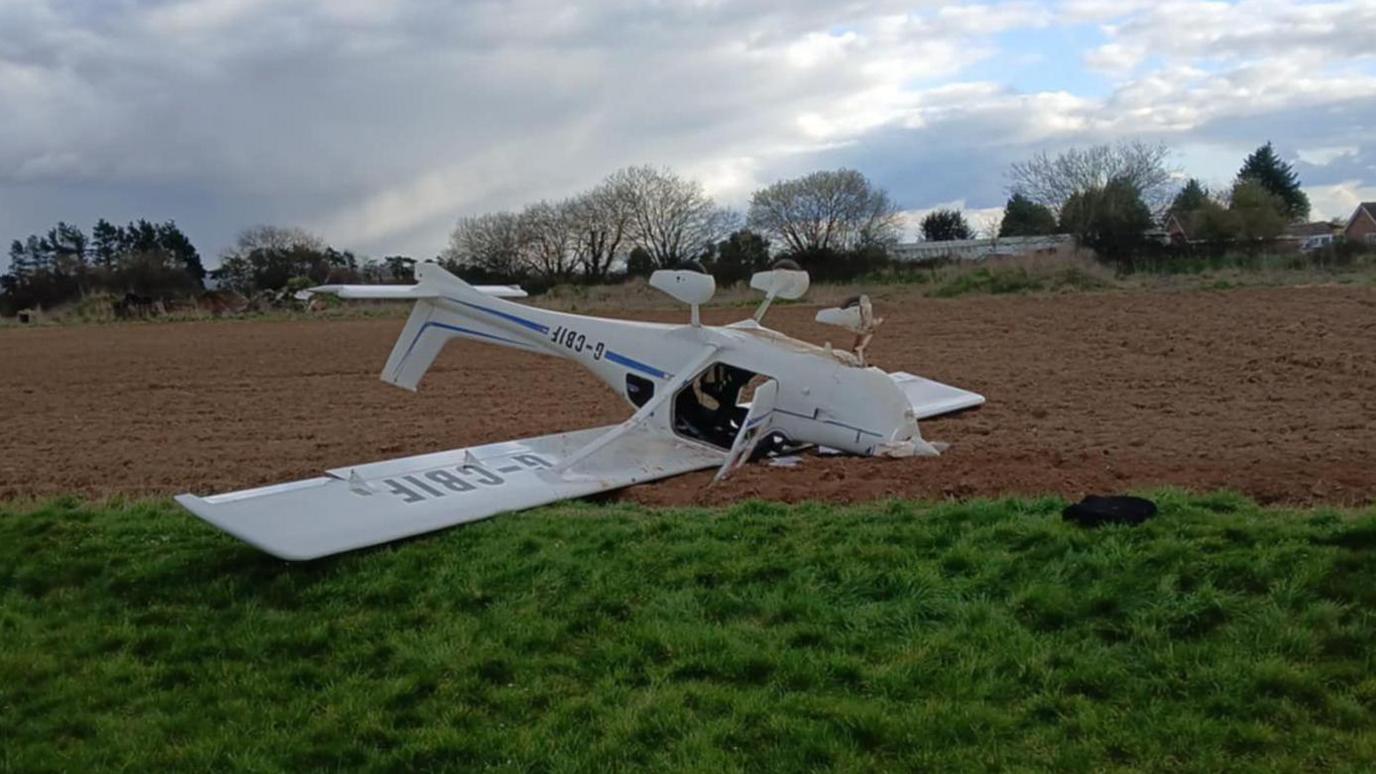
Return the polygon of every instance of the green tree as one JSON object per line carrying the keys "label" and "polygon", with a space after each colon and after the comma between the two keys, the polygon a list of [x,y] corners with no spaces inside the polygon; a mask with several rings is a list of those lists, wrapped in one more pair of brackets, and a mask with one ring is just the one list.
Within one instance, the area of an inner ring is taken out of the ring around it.
{"label": "green tree", "polygon": [[60,271],[70,274],[83,273],[87,263],[87,238],[80,228],[60,221],[55,228],[50,229],[45,240],[45,248],[53,253],[56,265]]}
{"label": "green tree", "polygon": [[920,224],[920,229],[924,240],[933,242],[972,239],[974,233],[960,211],[952,209],[938,209],[930,212],[923,218]]}
{"label": "green tree", "polygon": [[645,248],[637,246],[631,250],[628,256],[626,270],[628,276],[637,277],[647,277],[654,271],[656,264],[654,256]]}
{"label": "green tree", "polygon": [[998,235],[1002,237],[1037,236],[1054,234],[1057,230],[1056,216],[1049,207],[1035,202],[1021,193],[1014,193],[1006,204]]}
{"label": "green tree", "polygon": [[411,283],[415,281],[414,268],[416,261],[408,256],[394,255],[383,258],[383,264],[390,280],[399,283]]}
{"label": "green tree", "polygon": [[121,240],[120,247],[122,253],[145,253],[157,251],[160,247],[157,228],[150,222],[144,219],[139,219],[138,221],[129,223],[120,233]]}
{"label": "green tree", "polygon": [[25,242],[25,250],[30,265],[34,274],[51,273],[55,269],[53,253],[43,239],[35,235],[30,235]]}
{"label": "green tree", "polygon": [[308,277],[316,284],[325,282],[335,266],[346,262],[341,253],[329,250],[322,239],[301,229],[262,225],[248,229],[240,233],[234,246],[223,254],[220,268],[213,275],[234,289],[246,294],[266,290],[279,291],[294,277]]}
{"label": "green tree", "polygon": [[1288,219],[1286,202],[1263,185],[1260,181],[1253,178],[1241,178],[1234,187],[1231,196],[1229,210],[1234,216],[1237,239],[1248,242],[1255,242],[1273,240],[1283,232]]}
{"label": "green tree", "polygon": [[1310,204],[1307,196],[1301,189],[1299,180],[1291,165],[1281,160],[1275,152],[1272,143],[1268,141],[1246,158],[1238,174],[1237,181],[1254,180],[1283,203],[1282,214],[1290,221],[1301,221],[1309,218]]}
{"label": "green tree", "polygon": [[1198,208],[1178,216],[1187,218],[1190,229],[1190,238],[1196,240],[1217,245],[1235,240],[1237,236],[1238,226],[1236,214],[1212,198],[1208,198],[1203,201]]}
{"label": "green tree", "polygon": [[1130,271],[1133,256],[1143,242],[1143,234],[1153,226],[1152,213],[1134,184],[1130,181],[1122,178],[1113,180],[1101,188],[1092,188],[1072,195],[1062,209],[1060,223],[1061,231],[1075,235],[1078,243],[1093,248],[1103,259],[1117,263]]}
{"label": "green tree", "polygon": [[1168,209],[1168,213],[1181,215],[1199,210],[1209,201],[1209,190],[1195,178],[1190,178],[1173,199]]}
{"label": "green tree", "polygon": [[50,229],[42,241],[43,248],[51,255],[53,274],[65,281],[69,278],[73,280],[78,293],[84,293],[88,286],[87,238],[80,228],[60,221],[56,226]]}
{"label": "green tree", "polygon": [[174,221],[170,220],[156,227],[156,241],[158,246],[169,255],[173,262],[184,270],[197,288],[203,288],[206,271],[198,252],[187,236],[177,227]]}
{"label": "green tree", "polygon": [[770,263],[769,240],[747,229],[742,229],[733,233],[726,239],[718,243],[715,257],[710,267],[715,278],[723,285],[748,280],[754,273],[768,269]]}
{"label": "green tree", "polygon": [[16,278],[17,282],[22,283],[33,273],[34,269],[30,256],[25,244],[21,240],[16,239],[11,242],[9,253],[10,265],[10,274]]}
{"label": "green tree", "polygon": [[121,229],[102,218],[97,222],[92,231],[91,237],[91,249],[95,265],[103,269],[109,270],[114,268],[120,251],[120,245],[122,241]]}

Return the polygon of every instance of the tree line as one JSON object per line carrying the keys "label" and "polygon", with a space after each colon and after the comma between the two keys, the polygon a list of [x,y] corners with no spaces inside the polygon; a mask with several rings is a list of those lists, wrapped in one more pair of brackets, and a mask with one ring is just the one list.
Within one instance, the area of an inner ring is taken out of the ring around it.
{"label": "tree line", "polygon": [[539,201],[517,211],[495,212],[460,219],[440,260],[470,281],[519,282],[539,288],[566,282],[605,282],[614,275],[643,276],[657,269],[697,263],[726,283],[744,279],[782,257],[792,258],[822,278],[855,271],[857,266],[880,260],[902,233],[899,211],[886,192],[854,170],[822,171],[772,184],[753,193],[745,216],[715,202],[698,182],[662,168],[635,165],[615,172],[590,189],[560,201]]}
{"label": "tree line", "polygon": [[[536,291],[565,282],[601,283],[693,262],[727,283],[743,280],[780,259],[791,258],[820,280],[846,280],[884,267],[903,232],[902,214],[887,192],[854,169],[817,171],[755,190],[744,214],[719,204],[696,182],[665,168],[634,166],[616,171],[591,188],[563,200],[534,202],[521,209],[459,218],[438,261],[472,282],[520,283]],[[1211,192],[1194,177],[1177,189],[1166,146],[1131,140],[1032,156],[1010,168],[1010,196],[999,218],[985,226],[986,236],[1009,237],[1068,233],[1109,261],[1131,268],[1132,257],[1150,247],[1148,234],[1169,217],[1188,225],[1191,242],[1210,244],[1263,243],[1309,215],[1309,204],[1292,167],[1278,157],[1269,141],[1246,158],[1230,188]],[[319,283],[411,282],[413,259],[398,254],[377,260],[336,249],[303,229],[265,226],[246,229],[222,255],[220,268],[207,272],[194,245],[175,223],[140,220],[118,227],[102,219],[87,233],[65,222],[10,245],[10,271],[0,277],[0,313],[9,314],[27,307],[50,307],[94,292],[168,298],[202,292],[208,276],[220,286],[250,296],[286,297],[286,292]],[[960,210],[940,209],[926,214],[918,227],[923,240],[971,239],[976,232]]]}
{"label": "tree line", "polygon": [[[1133,140],[1073,149],[1054,155],[1043,152],[1010,168],[1010,196],[988,237],[1010,237],[1070,234],[1105,260],[1130,268],[1134,255],[1162,247],[1150,234],[1173,220],[1186,231],[1188,243],[1218,249],[1228,245],[1258,246],[1279,237],[1288,225],[1307,220],[1311,207],[1292,166],[1280,159],[1269,141],[1247,156],[1229,188],[1212,192],[1194,177],[1177,187],[1178,171],[1168,165],[1169,151],[1164,145]],[[959,210],[942,209],[926,214],[919,227],[924,239],[934,241],[974,238],[974,230]]]}
{"label": "tree line", "polygon": [[0,313],[8,315],[29,307],[49,307],[96,292],[154,297],[181,295],[202,290],[207,273],[197,249],[173,221],[155,223],[141,219],[119,227],[101,218],[88,235],[79,227],[61,221],[46,233],[12,241],[9,250],[10,270],[0,277]]}
{"label": "tree line", "polygon": [[320,237],[300,228],[263,225],[241,231],[234,244],[222,253],[220,267],[210,273],[220,287],[238,292],[249,297],[293,291],[318,284],[380,284],[412,282],[414,259],[397,254],[380,259],[361,258],[348,250],[339,250],[329,245]]}
{"label": "tree line", "polygon": [[80,228],[61,221],[45,234],[11,242],[9,271],[0,276],[0,314],[9,316],[28,308],[49,308],[96,294],[143,302],[190,298],[206,291],[207,279],[219,288],[271,304],[290,298],[290,291],[325,282],[375,284],[413,281],[412,258],[396,255],[375,260],[329,246],[321,238],[297,227],[258,226],[241,231],[233,245],[222,253],[220,267],[207,272],[196,247],[173,221],[156,223],[141,219],[118,227],[101,218],[88,235]]}
{"label": "tree line", "polygon": [[[722,283],[741,281],[781,259],[791,257],[820,280],[849,278],[883,266],[902,231],[901,214],[889,195],[856,170],[818,171],[756,190],[744,214],[721,205],[707,195],[701,183],[664,168],[634,166],[619,170],[588,190],[562,200],[536,202],[514,212],[496,212],[460,218],[438,260],[471,282],[521,283],[535,292],[562,283],[603,283],[691,263],[715,274]],[[193,244],[171,221],[157,225],[141,220],[119,228],[101,220],[90,236],[65,223],[11,247],[11,271],[0,280],[0,311],[8,315],[27,307],[49,307],[96,293],[127,294],[163,300],[202,292],[208,278],[219,288],[278,304],[298,289],[322,283],[384,283],[413,281],[413,259],[398,254],[374,261],[334,247],[299,227],[259,226],[244,230],[220,257],[220,266],[207,273]]]}

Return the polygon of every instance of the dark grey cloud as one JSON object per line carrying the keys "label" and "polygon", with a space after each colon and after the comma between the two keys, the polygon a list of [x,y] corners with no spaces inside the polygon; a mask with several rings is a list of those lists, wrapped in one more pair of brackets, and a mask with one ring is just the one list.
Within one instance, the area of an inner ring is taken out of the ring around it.
{"label": "dark grey cloud", "polygon": [[[570,193],[629,163],[667,164],[699,177],[723,199],[740,205],[755,185],[820,167],[853,166],[889,187],[905,209],[962,199],[973,208],[1001,203],[1006,165],[1034,150],[1140,133],[1172,142],[1246,146],[1261,134],[1290,149],[1357,147],[1349,175],[1342,159],[1302,172],[1318,181],[1376,183],[1365,165],[1376,87],[1368,56],[1322,13],[1298,17],[1282,4],[1248,4],[1247,34],[1229,37],[1228,55],[1191,70],[1194,51],[1173,42],[1161,67],[1138,63],[1106,98],[1057,91],[1019,94],[998,83],[963,83],[978,63],[1035,60],[1037,28],[1093,18],[1113,25],[1112,41],[1123,46],[1154,46],[1173,17],[1142,6],[1018,2],[956,5],[943,2],[662,2],[439,2],[435,0],[171,0],[93,4],[60,0],[8,0],[0,12],[0,236],[13,239],[62,219],[88,225],[98,217],[176,219],[210,255],[254,223],[303,225],[341,246],[371,253],[434,254],[457,216]],[[1182,3],[1176,18],[1227,24],[1212,4]],[[1304,45],[1292,57],[1267,42],[1302,22]],[[1019,50],[1001,50],[998,32],[1021,28]],[[1360,15],[1376,6],[1357,0]]]}

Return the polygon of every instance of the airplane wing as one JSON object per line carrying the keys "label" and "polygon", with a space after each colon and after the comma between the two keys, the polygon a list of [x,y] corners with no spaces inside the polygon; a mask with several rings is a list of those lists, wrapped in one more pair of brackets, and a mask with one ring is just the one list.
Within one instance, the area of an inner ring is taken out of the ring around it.
{"label": "airplane wing", "polygon": [[[421,284],[411,285],[323,285],[310,288],[297,293],[298,300],[306,300],[315,293],[334,295],[340,298],[349,299],[410,300],[437,297],[436,290]],[[478,285],[471,287],[484,294],[500,298],[525,298],[527,294],[521,287],[513,285]]]}
{"label": "airplane wing", "polygon": [[720,465],[724,454],[644,425],[623,424],[466,448],[330,470],[318,478],[205,497],[183,494],[174,499],[196,516],[270,554],[287,560],[307,560],[391,541],[501,514]]}
{"label": "airplane wing", "polygon": [[905,372],[896,372],[888,374],[906,395],[913,408],[918,420],[978,407],[986,402],[982,395]]}

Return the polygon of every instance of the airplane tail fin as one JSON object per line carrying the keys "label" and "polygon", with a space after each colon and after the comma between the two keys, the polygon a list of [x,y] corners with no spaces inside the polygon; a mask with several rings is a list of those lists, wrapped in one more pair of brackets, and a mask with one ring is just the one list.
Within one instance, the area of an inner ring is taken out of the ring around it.
{"label": "airplane tail fin", "polygon": [[416,303],[401,334],[393,348],[380,376],[383,381],[408,390],[415,391],[420,380],[430,367],[441,349],[454,333],[439,327],[442,323],[436,319],[443,311],[438,305],[427,299],[420,299]]}
{"label": "airplane tail fin", "polygon": [[512,286],[472,286],[435,264],[423,263],[416,266],[417,283],[408,298],[414,298],[416,302],[408,321],[392,350],[380,376],[383,381],[414,392],[444,345],[452,338],[460,337],[529,350],[535,350],[529,343],[513,338],[510,333],[467,316],[461,316],[441,306],[436,300],[441,298],[461,304],[481,304],[490,296],[504,297],[525,296],[524,292]]}

